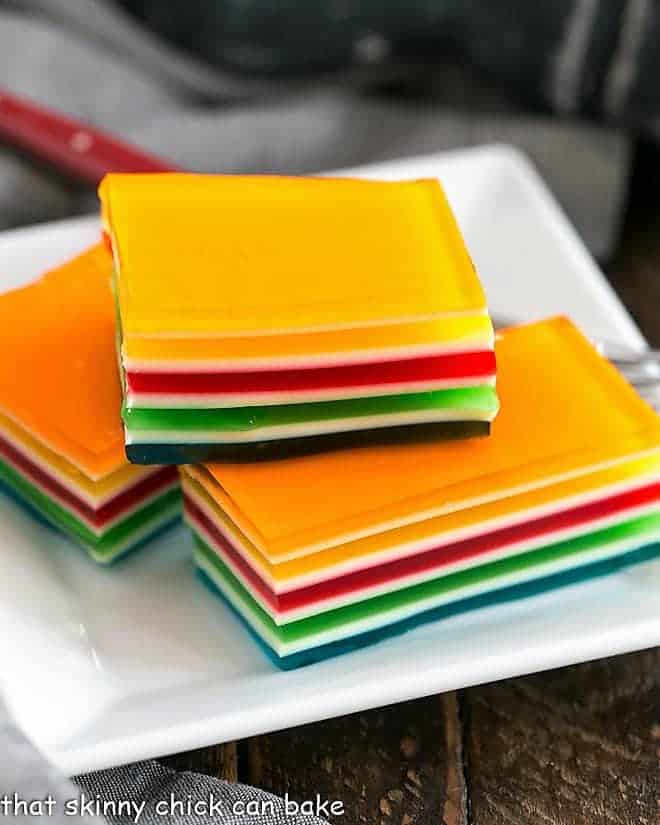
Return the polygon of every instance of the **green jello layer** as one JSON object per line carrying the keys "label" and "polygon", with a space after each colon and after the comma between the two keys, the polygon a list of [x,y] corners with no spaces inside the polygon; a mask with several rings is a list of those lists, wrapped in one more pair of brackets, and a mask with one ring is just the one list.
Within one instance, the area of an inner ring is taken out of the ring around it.
{"label": "green jello layer", "polygon": [[127,428],[133,432],[142,430],[199,431],[207,430],[246,431],[262,428],[367,416],[392,415],[425,411],[458,410],[465,413],[464,418],[481,418],[485,420],[492,418],[498,410],[498,401],[495,388],[491,386],[475,386],[428,392],[282,405],[211,409],[160,409],[131,407],[123,406],[122,415]]}
{"label": "green jello layer", "polygon": [[[484,590],[497,588],[503,579],[507,585],[532,578],[537,567],[542,576],[550,563],[565,569],[581,564],[580,556],[601,549],[605,557],[609,546],[630,541],[632,549],[656,540],[660,535],[660,513],[648,515],[528,552],[460,571],[389,593],[362,600],[281,626],[277,626],[267,611],[262,608],[212,549],[208,547],[198,534],[194,533],[197,561],[202,563],[204,571],[230,592],[242,606],[257,631],[263,628],[271,639],[286,645],[310,639],[310,645],[318,634],[334,634],[333,638],[345,638],[364,629],[366,621],[371,620],[369,627],[389,624],[387,617],[379,618],[379,614],[397,613],[391,622],[413,614],[419,602],[419,611],[428,609],[433,603],[462,598],[465,592],[484,584]],[[350,625],[362,622],[360,629],[352,630]]]}
{"label": "green jello layer", "polygon": [[24,478],[5,462],[0,461],[0,480],[14,495],[19,502],[28,504],[47,521],[84,546],[95,559],[111,561],[117,554],[120,547],[122,552],[131,548],[133,535],[139,540],[152,521],[155,527],[166,520],[169,513],[173,519],[181,507],[181,494],[178,488],[168,490],[114,525],[100,536],[95,535],[83,522]]}

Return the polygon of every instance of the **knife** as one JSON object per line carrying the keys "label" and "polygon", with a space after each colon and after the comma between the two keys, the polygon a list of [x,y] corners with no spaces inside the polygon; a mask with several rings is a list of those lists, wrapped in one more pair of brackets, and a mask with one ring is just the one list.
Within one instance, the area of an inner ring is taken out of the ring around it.
{"label": "knife", "polygon": [[80,121],[0,89],[0,139],[44,162],[58,171],[83,183],[96,187],[107,172],[153,172],[176,171],[173,164]]}

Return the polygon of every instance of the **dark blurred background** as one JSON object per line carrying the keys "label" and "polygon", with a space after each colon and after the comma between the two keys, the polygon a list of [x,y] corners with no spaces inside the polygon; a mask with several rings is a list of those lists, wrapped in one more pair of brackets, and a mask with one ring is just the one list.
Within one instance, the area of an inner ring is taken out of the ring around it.
{"label": "dark blurred background", "polygon": [[[624,219],[631,209],[652,223],[658,208],[657,140],[660,121],[660,2],[645,0],[337,0],[0,0],[0,96],[3,89],[75,116],[188,169],[229,172],[311,172],[495,141],[514,143],[531,157],[597,258],[616,264]],[[0,150],[0,226],[5,227],[77,213],[92,208],[91,192],[4,145]]]}

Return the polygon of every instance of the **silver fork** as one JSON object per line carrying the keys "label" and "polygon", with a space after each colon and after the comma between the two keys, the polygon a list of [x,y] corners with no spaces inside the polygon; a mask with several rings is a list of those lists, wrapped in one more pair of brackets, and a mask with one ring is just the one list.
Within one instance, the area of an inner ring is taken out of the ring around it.
{"label": "silver fork", "polygon": [[[660,414],[660,350],[651,348],[641,349],[635,349],[607,339],[589,337],[590,341],[603,357],[610,361],[637,391],[639,395],[651,405]],[[492,318],[496,330],[509,326],[514,326],[521,322],[514,319],[499,316]]]}

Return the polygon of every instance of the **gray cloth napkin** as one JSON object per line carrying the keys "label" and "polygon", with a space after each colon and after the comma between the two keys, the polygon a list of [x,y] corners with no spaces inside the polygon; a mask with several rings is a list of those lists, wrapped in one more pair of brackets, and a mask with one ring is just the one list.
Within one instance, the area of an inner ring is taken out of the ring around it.
{"label": "gray cloth napkin", "polygon": [[[259,822],[268,825],[323,825],[325,820],[306,814],[287,813],[284,800],[267,792],[238,783],[230,783],[192,772],[176,772],[156,762],[151,761],[91,774],[75,780],[89,797],[98,797],[114,806],[120,803],[134,803],[133,810],[121,816],[110,813],[107,818],[114,825],[202,825],[220,821],[224,825],[254,825]],[[136,824],[136,810],[140,814]]]}
{"label": "gray cloth napkin", "polygon": [[[200,171],[298,173],[319,171],[398,157],[504,140],[518,146],[533,159],[596,257],[607,257],[618,234],[629,169],[630,142],[623,132],[521,113],[503,98],[452,69],[432,71],[433,97],[427,102],[403,101],[369,91],[367,82],[342,87],[327,82],[287,87],[282,79],[253,81],[211,68],[159,40],[111,2],[101,0],[25,0],[8,3],[0,1],[0,77],[4,88],[70,113],[128,139],[188,169]],[[0,152],[0,227],[65,216],[92,208],[94,201],[8,151]]]}

